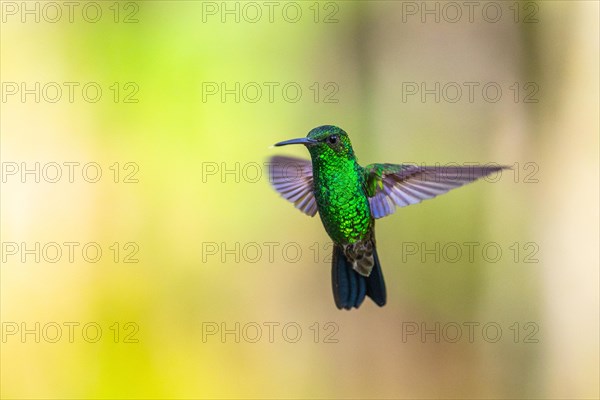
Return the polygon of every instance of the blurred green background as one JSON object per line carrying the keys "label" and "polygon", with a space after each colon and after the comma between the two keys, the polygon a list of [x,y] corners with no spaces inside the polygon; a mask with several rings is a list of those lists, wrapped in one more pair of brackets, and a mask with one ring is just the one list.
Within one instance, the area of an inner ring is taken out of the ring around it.
{"label": "blurred green background", "polygon": [[[173,1],[75,3],[71,22],[66,3],[1,2],[1,154],[4,171],[1,194],[3,256],[1,271],[1,397],[13,398],[598,398],[598,217],[598,11],[598,2],[476,2],[472,17],[463,3],[377,1],[268,3]],[[270,149],[274,142],[301,136],[322,123],[339,125],[349,133],[360,162],[475,163],[493,162],[515,166],[496,182],[480,182],[404,210],[377,222],[378,245],[388,289],[388,304],[382,309],[367,300],[361,309],[343,313],[335,308],[331,292],[328,239],[318,218],[305,217],[272,190],[261,166],[269,156],[281,153],[308,158],[304,148]],[[13,166],[32,168],[38,161],[41,169],[53,162],[99,163],[103,175],[97,183],[86,182],[77,168],[71,184],[65,166],[60,182],[6,173]],[[425,254],[407,255],[407,242],[432,248],[452,243],[479,242],[473,261],[464,254],[457,263]],[[78,242],[72,263],[65,254],[56,263],[22,254],[22,242],[29,249],[49,243]],[[464,89],[460,101],[452,102],[454,92],[425,95],[407,95],[406,89],[424,82],[429,89],[455,82]],[[98,242],[103,254],[95,264],[84,260],[79,249],[88,242]],[[98,102],[86,101],[80,90],[89,81],[103,89]],[[503,252],[496,263],[484,259],[480,247],[495,242]],[[497,102],[486,100],[480,88],[491,82],[503,89]],[[481,331],[490,322],[503,329],[497,342]],[[39,103],[33,93],[21,98],[21,83],[34,90],[39,81]],[[221,83],[234,90],[237,81],[241,91],[221,97]],[[62,98],[52,103],[55,97],[51,81],[64,89]],[[64,82],[77,82],[72,103]],[[136,183],[123,182],[137,164]],[[125,256],[135,250],[138,263],[125,263]],[[466,82],[478,83],[470,102]],[[437,322],[440,341],[420,328],[435,330]],[[462,337],[453,343],[455,325],[461,326]],[[103,331],[97,342],[91,343],[96,327]],[[469,323],[475,324],[473,341],[468,340]],[[277,242],[272,259],[266,243]],[[262,88],[262,97],[254,103],[256,86]],[[75,323],[73,340],[69,340],[69,322]],[[535,263],[524,262],[533,248]],[[421,331],[407,337],[407,330],[416,326]],[[57,324],[63,335],[53,343]],[[265,81],[274,88],[272,102]],[[85,336],[82,326],[95,323]],[[254,340],[257,325],[263,335]]]}

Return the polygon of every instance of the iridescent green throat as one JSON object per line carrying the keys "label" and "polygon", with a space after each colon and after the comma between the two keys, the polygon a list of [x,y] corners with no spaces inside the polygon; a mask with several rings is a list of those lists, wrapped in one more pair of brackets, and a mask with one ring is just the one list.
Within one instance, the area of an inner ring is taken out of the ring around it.
{"label": "iridescent green throat", "polygon": [[337,243],[343,244],[354,243],[369,236],[372,226],[372,221],[368,199],[364,190],[364,173],[362,167],[358,164],[349,142],[348,151],[341,154],[326,146],[320,146],[308,147],[311,154],[313,168],[314,192],[318,207],[320,217],[329,236]]}

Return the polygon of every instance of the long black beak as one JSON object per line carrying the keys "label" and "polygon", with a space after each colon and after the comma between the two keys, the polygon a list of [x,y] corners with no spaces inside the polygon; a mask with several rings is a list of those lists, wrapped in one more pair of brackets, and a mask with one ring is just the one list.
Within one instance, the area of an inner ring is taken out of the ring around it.
{"label": "long black beak", "polygon": [[308,146],[309,146],[318,142],[317,141],[313,139],[305,138],[296,138],[298,139],[293,139],[276,143],[274,146],[282,146],[296,144],[302,144]]}

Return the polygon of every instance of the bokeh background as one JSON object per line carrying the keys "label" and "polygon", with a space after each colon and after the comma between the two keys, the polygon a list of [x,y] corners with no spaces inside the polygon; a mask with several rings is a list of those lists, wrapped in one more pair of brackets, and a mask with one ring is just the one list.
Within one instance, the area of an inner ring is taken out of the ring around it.
{"label": "bokeh background", "polygon": [[[1,35],[1,154],[4,172],[1,193],[3,258],[1,270],[1,396],[9,398],[599,398],[598,295],[598,93],[599,5],[593,1],[476,3],[472,13],[460,3],[370,1],[274,3],[272,18],[267,3],[176,1],[118,2],[76,3],[71,22],[66,4],[58,2],[62,17],[47,3],[27,2],[34,15],[23,14],[24,3],[3,1]],[[270,188],[262,163],[274,153],[309,157],[303,148],[271,149],[274,142],[303,135],[321,124],[337,124],[349,132],[360,162],[477,163],[496,162],[514,167],[495,182],[478,182],[377,221],[378,246],[388,288],[388,304],[382,309],[367,300],[360,309],[345,313],[335,308],[331,292],[328,239],[317,217],[311,219],[297,211]],[[65,166],[59,183],[7,174],[12,165],[32,167],[38,162],[41,168],[53,162],[99,163],[103,175],[97,183],[85,182],[78,167],[71,184]],[[407,253],[407,243],[429,247],[479,242],[473,259]],[[407,95],[407,85],[424,83],[430,88],[454,82],[463,88],[462,99],[453,103],[454,93]],[[22,242],[30,249],[52,242],[60,243],[65,254],[55,263],[22,254]],[[97,263],[85,262],[78,246],[70,263],[63,242],[98,243],[104,252]],[[63,98],[53,103],[54,91],[24,97],[9,94],[24,81],[28,89],[54,81],[64,89]],[[83,99],[80,88],[90,81],[102,87],[102,97],[95,103]],[[503,252],[496,263],[483,257],[481,247],[494,242]],[[484,97],[481,88],[490,81],[503,89],[497,102]],[[240,83],[239,102],[231,95],[211,94],[208,89],[234,88]],[[403,335],[409,327],[437,329],[440,335]],[[484,334],[481,327],[491,322],[503,330],[496,342],[494,329]],[[64,81],[79,83],[71,103]],[[478,83],[470,102],[465,81]],[[102,337],[90,344],[96,325],[102,329]],[[462,337],[453,343],[455,325],[462,327]],[[53,344],[56,324],[62,327],[62,336]],[[122,262],[134,250],[137,263]],[[66,323],[76,323],[72,342]],[[262,97],[254,103],[256,86],[262,87]],[[476,324],[471,342],[467,322]],[[277,243],[271,258],[266,243]],[[95,324],[85,337],[81,327]],[[274,87],[272,102],[265,81]],[[294,86],[303,90],[295,102]],[[257,324],[263,334],[254,342]]]}

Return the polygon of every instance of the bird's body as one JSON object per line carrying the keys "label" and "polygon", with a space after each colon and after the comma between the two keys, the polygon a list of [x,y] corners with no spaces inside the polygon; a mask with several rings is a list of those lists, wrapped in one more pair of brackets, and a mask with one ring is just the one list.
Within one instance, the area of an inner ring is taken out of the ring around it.
{"label": "bird's body", "polygon": [[346,132],[335,126],[326,125],[311,130],[306,138],[289,140],[275,145],[302,144],[308,148],[312,161],[279,156],[272,157],[271,181],[276,190],[307,214],[313,217],[318,211],[324,227],[334,244],[332,263],[332,280],[334,296],[337,307],[347,309],[358,308],[367,295],[377,304],[382,307],[386,302],[386,290],[376,249],[374,229],[375,219],[394,213],[395,207],[414,204],[437,195],[498,170],[503,167],[453,167],[440,172],[439,168],[396,164],[373,164],[363,168],[359,165]]}
{"label": "bird's body", "polygon": [[342,244],[351,244],[366,238],[373,226],[373,219],[370,212],[369,202],[365,192],[363,168],[358,164],[355,157],[342,158],[335,155],[329,148],[324,151],[316,150],[312,162],[313,176],[313,188],[319,212],[320,217],[327,232],[334,242]]}

